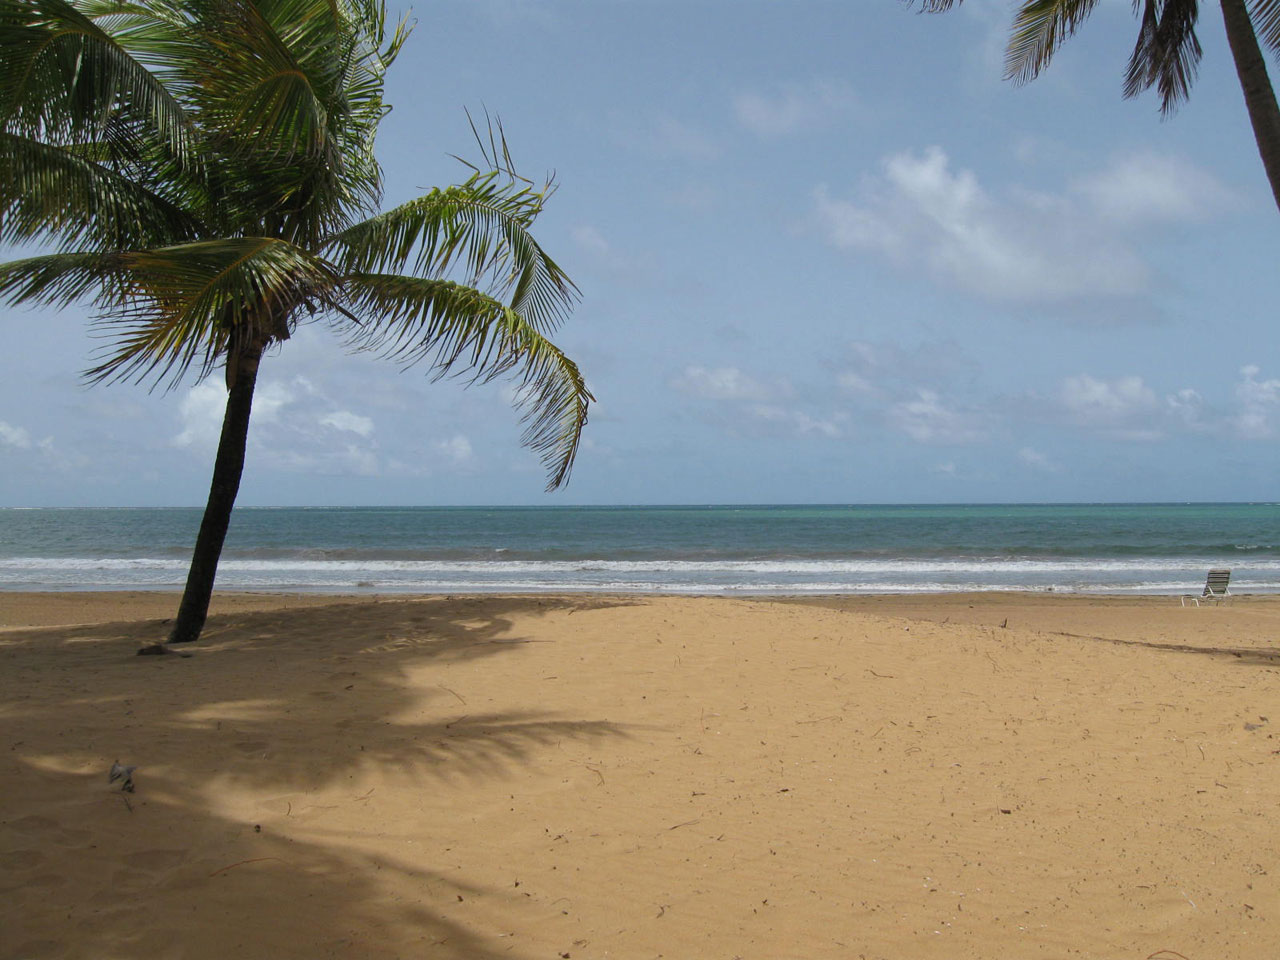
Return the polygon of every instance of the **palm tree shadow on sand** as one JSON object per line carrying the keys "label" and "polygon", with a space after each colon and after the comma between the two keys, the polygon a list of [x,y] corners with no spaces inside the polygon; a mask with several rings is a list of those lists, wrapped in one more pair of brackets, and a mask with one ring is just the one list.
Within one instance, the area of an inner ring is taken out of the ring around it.
{"label": "palm tree shadow on sand", "polygon": [[[524,896],[523,892],[472,885],[442,863],[443,853],[405,839],[404,855],[387,856],[387,845],[368,847],[340,831],[326,835],[320,793],[332,797],[358,776],[374,775],[406,791],[427,791],[436,802],[457,781],[499,783],[549,745],[627,737],[626,729],[602,719],[484,708],[448,685],[448,667],[511,655],[532,638],[511,635],[515,616],[613,605],[609,600],[516,598],[475,601],[389,601],[214,617],[195,657],[139,659],[132,655],[144,623],[17,631],[0,634],[0,665],[13,747],[6,758],[9,808],[19,813],[2,826],[12,882],[0,918],[20,955],[73,957],[143,955],[225,956],[229,954],[396,956],[411,941],[441,957],[521,956],[519,940],[496,942],[441,913],[440,904]],[[119,793],[106,785],[105,771],[115,758],[139,765],[137,794]],[[341,795],[376,819],[379,799]]]}

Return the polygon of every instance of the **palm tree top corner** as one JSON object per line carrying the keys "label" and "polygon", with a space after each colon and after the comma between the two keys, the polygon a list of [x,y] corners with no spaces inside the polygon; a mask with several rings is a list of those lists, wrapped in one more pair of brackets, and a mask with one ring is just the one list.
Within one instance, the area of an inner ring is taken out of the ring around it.
{"label": "palm tree top corner", "polygon": [[[1202,0],[1133,0],[1132,5],[1138,24],[1138,36],[1123,78],[1123,94],[1128,99],[1154,87],[1159,97],[1162,115],[1169,115],[1188,97],[1203,53],[1196,32]],[[1280,208],[1280,111],[1267,71],[1262,45],[1280,54],[1280,0],[1220,0],[1224,27],[1260,155],[1276,202]],[[1099,0],[1018,0],[1005,57],[1005,77],[1019,84],[1033,80],[1048,66],[1061,44],[1074,35],[1096,6]],[[941,13],[961,4],[964,0],[902,0],[908,6],[917,6],[922,13]]]}
{"label": "palm tree top corner", "polygon": [[219,558],[243,470],[254,388],[265,351],[288,340],[300,323],[326,323],[349,347],[473,382],[513,377],[527,445],[540,455],[552,490],[568,481],[593,398],[578,367],[549,339],[580,298],[575,284],[533,237],[532,226],[556,188],[551,177],[541,185],[517,176],[500,122],[471,123],[482,156],[463,181],[382,211],[382,172],[372,145],[385,114],[384,77],[410,36],[407,19],[389,27],[385,5],[377,0],[0,0],[0,243],[42,245],[41,254],[0,265],[0,303],[56,308],[88,302],[104,346],[85,375],[92,381],[128,381],[168,387],[223,371],[228,400],[209,495],[171,642],[196,640],[204,625]]}

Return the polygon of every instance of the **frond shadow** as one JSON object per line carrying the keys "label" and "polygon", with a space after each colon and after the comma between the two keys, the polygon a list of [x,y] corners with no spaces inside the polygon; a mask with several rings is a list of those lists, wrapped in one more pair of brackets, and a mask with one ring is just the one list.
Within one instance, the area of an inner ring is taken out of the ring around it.
{"label": "frond shadow", "polygon": [[[497,776],[528,759],[532,749],[562,740],[626,736],[618,725],[594,719],[557,717],[533,710],[492,713],[467,703],[440,671],[439,682],[410,684],[408,673],[507,655],[531,639],[512,635],[513,613],[598,607],[615,601],[542,598],[513,598],[476,602],[471,610],[466,601],[383,601],[211,617],[207,635],[190,658],[131,656],[140,634],[159,621],[6,632],[0,658],[21,665],[23,649],[34,644],[61,646],[61,695],[38,708],[15,691],[8,717],[30,729],[80,718],[86,727],[109,728],[115,752],[156,769],[170,770],[187,784],[227,777],[250,786],[313,790],[368,766],[385,765],[415,779]],[[212,757],[209,769],[194,769],[186,756]],[[284,667],[276,655],[287,643],[290,655]],[[305,657],[296,656],[297,645],[306,645]]]}
{"label": "frond shadow", "polygon": [[441,866],[371,854],[342,844],[313,842],[280,835],[217,815],[197,793],[180,792],[161,801],[148,800],[145,786],[131,799],[110,791],[98,776],[45,774],[24,777],[20,792],[28,794],[21,808],[43,811],[0,823],[0,844],[6,852],[5,880],[0,883],[0,928],[13,956],[93,960],[104,957],[183,956],[195,959],[240,956],[355,956],[378,959],[402,956],[406,943],[443,960],[493,960],[531,956],[517,945],[457,919],[462,903],[514,898],[512,891],[471,884]]}
{"label": "frond shadow", "polygon": [[[396,789],[431,783],[436,797],[453,782],[502,781],[561,742],[614,739],[630,735],[619,723],[536,709],[492,709],[467,701],[465,685],[448,677],[450,667],[512,656],[538,638],[515,635],[514,624],[537,612],[570,611],[627,601],[544,597],[354,603],[214,617],[192,657],[136,657],[133,652],[162,621],[6,631],[0,639],[0,714],[10,735],[10,749],[0,755],[8,811],[0,824],[0,924],[6,944],[31,957],[297,955],[300,943],[317,956],[399,957],[410,942],[448,960],[528,956],[514,940],[500,941],[451,907],[476,898],[515,898],[510,889],[486,889],[438,863],[441,852],[413,845],[393,857],[361,848],[356,838],[304,829],[349,779],[376,773]],[[139,766],[135,795],[107,787],[105,773],[113,758]],[[303,831],[286,837],[272,832],[292,821]]]}

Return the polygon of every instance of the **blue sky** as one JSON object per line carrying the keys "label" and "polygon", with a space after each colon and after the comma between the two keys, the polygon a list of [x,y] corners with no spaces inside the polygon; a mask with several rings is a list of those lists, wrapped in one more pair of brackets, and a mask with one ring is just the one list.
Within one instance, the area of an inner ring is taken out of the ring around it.
{"label": "blue sky", "polygon": [[[920,16],[894,0],[581,0],[441,0],[415,9],[417,27],[390,78],[391,112],[379,141],[390,205],[466,175],[452,155],[475,156],[464,108],[500,116],[518,164],[532,178],[554,170],[561,186],[535,232],[581,287],[582,302],[556,339],[581,365],[598,400],[570,486],[550,495],[501,383],[466,389],[365,356],[348,356],[325,327],[306,327],[263,363],[241,504],[476,504],[1242,500],[1275,499],[1280,450],[1280,364],[1274,332],[1279,220],[1255,148],[1215,3],[1202,6],[1203,64],[1189,103],[1163,121],[1154,97],[1121,100],[1121,77],[1136,31],[1129,0],[1104,0],[1039,80],[1019,88],[1000,79],[1010,3],[972,0],[947,15]],[[127,385],[86,388],[78,378],[95,349],[82,311],[0,311],[9,347],[0,353],[0,506],[202,504],[224,395],[217,379],[164,393]]]}

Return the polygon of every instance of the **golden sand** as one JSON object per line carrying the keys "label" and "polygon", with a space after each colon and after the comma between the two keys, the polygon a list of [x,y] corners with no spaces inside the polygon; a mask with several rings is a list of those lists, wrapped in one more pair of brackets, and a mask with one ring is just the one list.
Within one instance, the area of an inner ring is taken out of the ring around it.
{"label": "golden sand", "polygon": [[[174,594],[0,594],[0,777],[0,957],[9,958],[805,958],[1121,958],[1274,960],[1280,945],[1280,598],[1239,598],[1219,606],[1183,609],[1175,598],[1110,599],[1011,595],[790,600],[578,596],[390,599],[223,595],[192,657],[134,657],[136,647],[162,638]],[[137,766],[132,794],[106,781],[114,760]]]}

